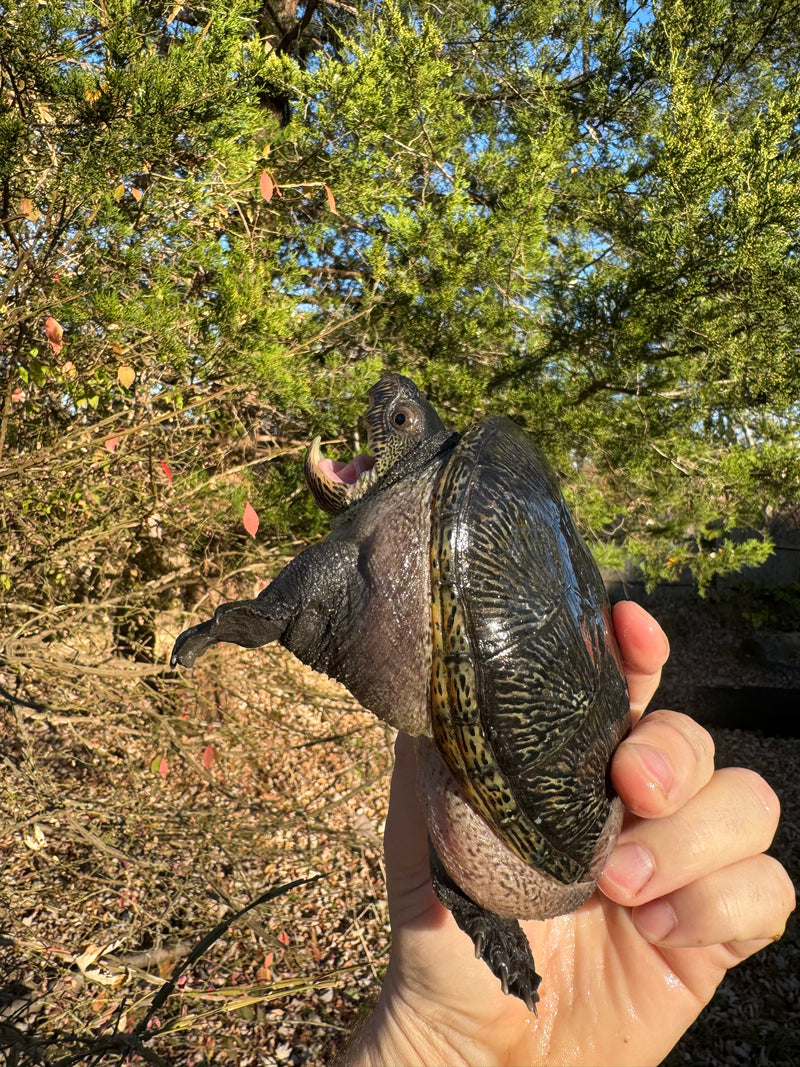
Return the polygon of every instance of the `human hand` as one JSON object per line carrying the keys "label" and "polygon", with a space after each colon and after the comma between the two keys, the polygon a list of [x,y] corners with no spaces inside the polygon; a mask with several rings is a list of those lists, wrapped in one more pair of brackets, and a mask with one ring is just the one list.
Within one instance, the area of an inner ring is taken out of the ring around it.
{"label": "human hand", "polygon": [[684,715],[661,710],[638,722],[657,686],[668,651],[667,639],[652,618],[634,603],[620,603],[614,610],[615,629],[626,667],[634,728],[613,757],[612,780],[627,809],[625,823],[595,895],[577,912],[548,921],[523,923],[542,981],[538,1019],[519,1000],[503,995],[498,983],[433,892],[429,876],[427,828],[416,794],[413,746],[400,734],[385,838],[388,894],[393,937],[390,961],[377,1008],[344,1057],[350,1067],[395,1064],[658,1064],[706,1005],[727,970],[780,936],[795,902],[792,884],[779,862],[765,855],[777,825],[779,806],[775,794],[759,775],[739,767],[713,772],[713,743],[707,732]]}

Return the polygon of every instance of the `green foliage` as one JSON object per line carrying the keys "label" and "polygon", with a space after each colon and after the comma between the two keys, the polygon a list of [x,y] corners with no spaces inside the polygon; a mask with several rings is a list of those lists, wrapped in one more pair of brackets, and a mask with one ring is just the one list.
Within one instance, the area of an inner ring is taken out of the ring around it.
{"label": "green foliage", "polygon": [[[410,372],[458,427],[490,410],[508,411],[537,435],[564,475],[579,520],[604,560],[634,559],[654,581],[689,567],[701,585],[764,556],[770,541],[727,537],[733,529],[763,532],[766,513],[797,499],[800,294],[798,283],[798,22],[789,13],[747,0],[682,0],[496,4],[464,0],[445,6],[396,0],[378,7],[273,8],[279,32],[258,0],[209,0],[204,6],[15,0],[0,23],[0,463],[8,485],[6,582],[28,581],[27,596],[55,602],[65,593],[129,597],[146,560],[151,581],[161,581],[178,556],[218,567],[222,544],[235,554],[223,566],[245,565],[254,548],[239,525],[246,499],[262,516],[260,543],[314,534],[322,526],[299,486],[302,446],[315,433],[351,449],[366,387],[384,368]],[[78,566],[65,547],[75,539],[90,546],[94,563]],[[15,562],[24,543],[32,554],[24,573]]]}

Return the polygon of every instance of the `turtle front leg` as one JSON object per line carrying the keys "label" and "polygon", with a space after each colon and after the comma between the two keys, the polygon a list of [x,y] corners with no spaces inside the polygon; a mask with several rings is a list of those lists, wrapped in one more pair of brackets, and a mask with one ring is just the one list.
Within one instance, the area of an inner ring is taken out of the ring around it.
{"label": "turtle front leg", "polygon": [[541,977],[537,974],[529,943],[517,919],[505,918],[483,908],[465,893],[448,874],[429,838],[430,867],[434,890],[439,899],[452,914],[457,924],[473,941],[476,957],[482,959],[499,980],[504,994],[518,996],[535,1015]]}
{"label": "turtle front leg", "polygon": [[249,648],[258,647],[280,638],[285,627],[285,620],[268,618],[257,606],[257,600],[231,602],[220,605],[213,618],[183,631],[176,640],[171,655],[170,664],[173,669],[178,665],[189,668],[212,646],[220,642],[230,642]]}
{"label": "turtle front leg", "polygon": [[284,568],[256,599],[229,602],[218,606],[213,618],[184,631],[176,640],[171,656],[171,666],[191,667],[215,643],[227,642],[254,649],[274,641],[280,642],[305,663],[325,673],[338,677],[331,666],[351,605],[364,605],[365,579],[358,569],[359,547],[346,539],[329,538],[307,548]]}

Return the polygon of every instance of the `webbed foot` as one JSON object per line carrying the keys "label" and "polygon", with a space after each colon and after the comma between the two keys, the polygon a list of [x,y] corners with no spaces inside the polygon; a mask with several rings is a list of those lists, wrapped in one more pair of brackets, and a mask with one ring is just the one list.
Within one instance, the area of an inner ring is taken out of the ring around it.
{"label": "webbed foot", "polygon": [[433,886],[438,898],[451,912],[459,927],[470,936],[475,946],[476,957],[481,958],[500,981],[503,993],[519,997],[535,1015],[541,977],[537,974],[529,943],[518,921],[502,917],[483,908],[474,901],[454,882],[445,869],[433,845],[429,841],[430,861]]}

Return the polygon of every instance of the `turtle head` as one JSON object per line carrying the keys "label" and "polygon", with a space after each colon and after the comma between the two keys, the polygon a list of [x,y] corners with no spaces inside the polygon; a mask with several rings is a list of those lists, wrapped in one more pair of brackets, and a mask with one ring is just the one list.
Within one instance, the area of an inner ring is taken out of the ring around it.
{"label": "turtle head", "polygon": [[315,438],[306,456],[305,465],[306,480],[316,503],[329,514],[336,515],[361,498],[385,476],[398,462],[411,453],[421,444],[445,432],[444,425],[433,407],[410,379],[398,374],[386,374],[369,390],[369,407],[366,415],[368,446],[369,451],[358,455],[348,463],[337,462],[324,456],[320,447],[320,437]]}

